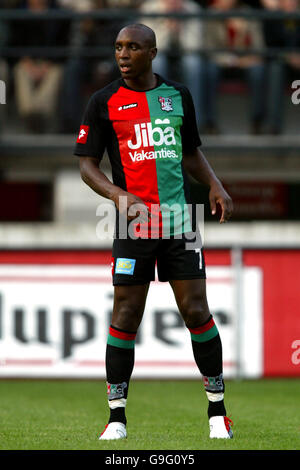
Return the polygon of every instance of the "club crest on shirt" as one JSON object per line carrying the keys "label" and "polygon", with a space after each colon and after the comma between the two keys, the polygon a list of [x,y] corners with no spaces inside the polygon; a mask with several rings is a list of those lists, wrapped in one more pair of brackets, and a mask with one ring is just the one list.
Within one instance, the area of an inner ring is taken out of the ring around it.
{"label": "club crest on shirt", "polygon": [[165,97],[159,96],[158,99],[161,105],[161,110],[169,112],[169,111],[173,111],[172,98],[168,97]]}

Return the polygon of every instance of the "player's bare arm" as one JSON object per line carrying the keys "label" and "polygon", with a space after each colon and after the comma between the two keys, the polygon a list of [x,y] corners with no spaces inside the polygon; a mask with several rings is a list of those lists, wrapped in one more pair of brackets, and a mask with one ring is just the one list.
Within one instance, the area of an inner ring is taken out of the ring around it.
{"label": "player's bare arm", "polygon": [[[148,208],[139,197],[131,193],[125,191],[116,185],[112,183],[100,169],[99,166],[100,160],[95,157],[84,156],[79,158],[80,173],[83,181],[94,191],[101,196],[113,201],[120,213],[126,212],[128,220],[132,220],[138,216],[139,212],[134,211],[134,215],[129,215],[128,213],[131,206],[138,204],[142,206],[147,218]],[[120,206],[120,202],[123,195],[121,208]]]}
{"label": "player's bare arm", "polygon": [[220,204],[222,211],[220,219],[220,223],[225,223],[231,218],[233,211],[233,203],[231,198],[224,188],[222,184],[215,174],[212,168],[199,148],[197,148],[192,152],[183,154],[183,164],[187,172],[199,182],[209,187],[209,198],[212,215],[216,214],[216,208],[217,204]]}

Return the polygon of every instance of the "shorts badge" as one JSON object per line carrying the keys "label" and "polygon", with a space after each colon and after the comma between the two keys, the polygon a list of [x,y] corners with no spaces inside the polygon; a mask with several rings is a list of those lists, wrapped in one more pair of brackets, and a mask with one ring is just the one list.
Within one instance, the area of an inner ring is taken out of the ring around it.
{"label": "shorts badge", "polygon": [[133,275],[136,261],[135,259],[119,258],[116,259],[115,268],[115,274],[122,274]]}

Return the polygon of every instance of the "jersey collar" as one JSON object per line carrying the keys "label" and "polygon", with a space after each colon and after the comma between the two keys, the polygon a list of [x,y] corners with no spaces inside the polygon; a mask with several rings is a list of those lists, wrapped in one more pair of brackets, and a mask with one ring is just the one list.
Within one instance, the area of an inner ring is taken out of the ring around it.
{"label": "jersey collar", "polygon": [[123,78],[120,78],[121,83],[123,87],[136,92],[145,92],[150,91],[157,88],[163,83],[163,79],[159,74],[155,73],[155,74],[157,78],[157,83],[155,87],[150,89],[142,90],[135,90],[128,86],[124,80]]}

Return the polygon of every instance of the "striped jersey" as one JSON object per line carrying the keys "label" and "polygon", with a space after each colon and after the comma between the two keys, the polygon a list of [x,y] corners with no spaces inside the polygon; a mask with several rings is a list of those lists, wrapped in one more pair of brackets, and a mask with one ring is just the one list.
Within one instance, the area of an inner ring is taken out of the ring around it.
{"label": "striped jersey", "polygon": [[188,179],[183,167],[182,160],[183,153],[192,151],[201,144],[196,123],[194,105],[188,89],[183,85],[157,76],[157,87],[146,91],[136,91],[128,87],[123,79],[116,80],[92,95],[86,108],[77,139],[74,154],[80,156],[89,156],[101,159],[106,149],[112,168],[113,183],[125,190],[141,198],[148,207],[151,213],[158,217],[159,237],[166,229],[171,235],[191,231],[190,214],[186,209],[190,201]]}

